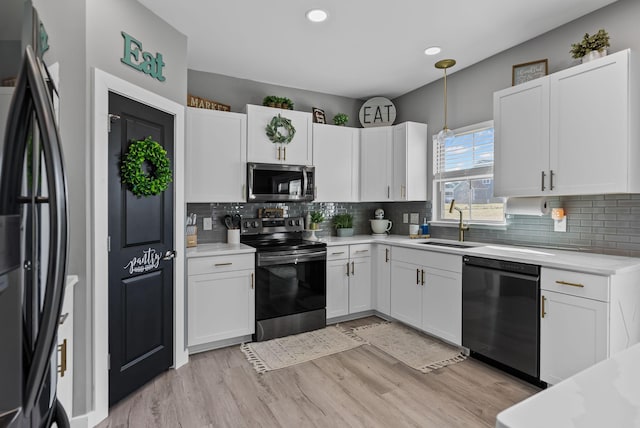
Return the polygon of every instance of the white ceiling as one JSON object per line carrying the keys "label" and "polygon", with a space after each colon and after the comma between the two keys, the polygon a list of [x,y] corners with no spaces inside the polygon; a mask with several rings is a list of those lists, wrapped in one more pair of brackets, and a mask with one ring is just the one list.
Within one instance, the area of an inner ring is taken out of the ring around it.
{"label": "white ceiling", "polygon": [[[533,1],[503,0],[443,0],[439,1],[417,0],[384,1],[373,0],[138,0],[188,37],[188,64],[190,69],[205,71],[263,82],[361,99],[378,95],[394,98],[442,77],[442,72],[433,66],[438,59],[453,58],[458,61],[452,73],[541,34],[608,4],[615,0],[537,0]],[[329,12],[329,20],[320,24],[309,23],[304,16],[307,11],[318,6]],[[423,54],[424,48],[437,44],[444,49],[439,55],[429,57]]]}

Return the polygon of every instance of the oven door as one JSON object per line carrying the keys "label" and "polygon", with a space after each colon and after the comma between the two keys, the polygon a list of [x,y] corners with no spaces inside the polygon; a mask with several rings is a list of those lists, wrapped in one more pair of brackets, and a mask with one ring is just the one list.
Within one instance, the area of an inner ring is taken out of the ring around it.
{"label": "oven door", "polygon": [[322,309],[326,307],[326,248],[321,250],[315,249],[287,251],[265,252],[258,252],[256,258],[256,320],[258,321]]}

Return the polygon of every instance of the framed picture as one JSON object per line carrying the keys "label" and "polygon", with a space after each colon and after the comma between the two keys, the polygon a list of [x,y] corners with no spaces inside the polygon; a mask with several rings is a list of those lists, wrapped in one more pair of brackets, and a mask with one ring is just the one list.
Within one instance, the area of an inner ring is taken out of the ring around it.
{"label": "framed picture", "polygon": [[317,108],[313,107],[312,110],[313,118],[313,122],[315,123],[326,124],[326,122],[324,110]]}
{"label": "framed picture", "polygon": [[548,59],[541,60],[539,60],[521,64],[513,65],[512,70],[512,86],[517,85],[544,76],[548,75]]}

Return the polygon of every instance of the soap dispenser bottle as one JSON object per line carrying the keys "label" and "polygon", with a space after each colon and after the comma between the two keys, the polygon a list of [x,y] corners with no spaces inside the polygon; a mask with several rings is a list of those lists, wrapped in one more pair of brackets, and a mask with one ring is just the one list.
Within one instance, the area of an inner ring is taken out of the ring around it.
{"label": "soap dispenser bottle", "polygon": [[428,235],[429,233],[429,227],[425,217],[424,216],[423,222],[421,226],[421,234],[424,235]]}

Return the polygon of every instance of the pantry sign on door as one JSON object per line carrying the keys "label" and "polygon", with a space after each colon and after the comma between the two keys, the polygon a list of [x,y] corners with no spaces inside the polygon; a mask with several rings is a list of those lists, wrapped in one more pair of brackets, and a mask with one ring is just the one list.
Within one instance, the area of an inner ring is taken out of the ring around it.
{"label": "pantry sign on door", "polygon": [[143,43],[123,31],[121,33],[124,40],[124,54],[121,60],[121,62],[139,71],[144,73],[163,83],[166,79],[163,75],[163,69],[165,65],[162,54],[159,52],[154,53],[143,51]]}

